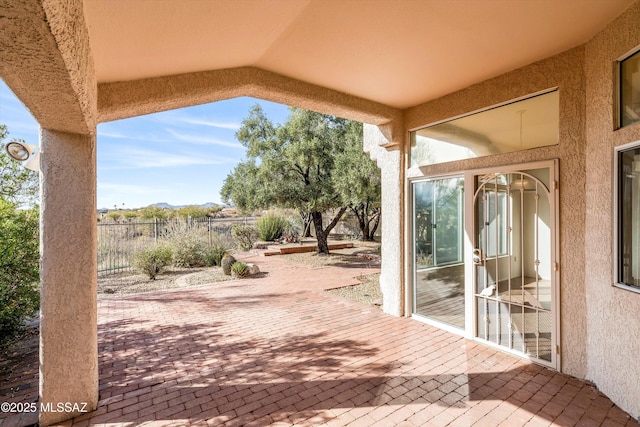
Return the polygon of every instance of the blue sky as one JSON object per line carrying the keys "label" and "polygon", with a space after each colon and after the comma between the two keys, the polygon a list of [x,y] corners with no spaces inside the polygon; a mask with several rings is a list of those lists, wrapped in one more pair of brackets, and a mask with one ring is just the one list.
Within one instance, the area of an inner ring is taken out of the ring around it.
{"label": "blue sky", "polygon": [[[220,203],[220,188],[226,176],[244,156],[245,151],[235,138],[235,133],[253,105],[258,102],[273,123],[283,123],[288,115],[288,107],[265,101],[245,97],[209,104],[105,123],[98,125],[97,150],[97,208],[123,208],[136,208],[159,202],[165,202],[175,205],[198,204],[209,202]],[[37,122],[1,79],[0,82],[0,124],[5,124],[9,132],[9,139],[20,138],[31,144],[39,145],[39,127]]]}

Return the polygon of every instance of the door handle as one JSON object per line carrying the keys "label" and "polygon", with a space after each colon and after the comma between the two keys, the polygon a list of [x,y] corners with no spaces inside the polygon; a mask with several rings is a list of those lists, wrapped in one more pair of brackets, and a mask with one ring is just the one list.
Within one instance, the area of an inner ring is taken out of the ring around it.
{"label": "door handle", "polygon": [[472,260],[473,264],[478,265],[482,265],[483,263],[482,254],[482,250],[477,248],[473,250]]}

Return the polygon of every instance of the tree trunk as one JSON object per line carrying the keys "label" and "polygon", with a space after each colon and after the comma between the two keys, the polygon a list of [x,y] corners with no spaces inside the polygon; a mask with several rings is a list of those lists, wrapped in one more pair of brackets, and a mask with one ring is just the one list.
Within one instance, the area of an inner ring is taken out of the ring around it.
{"label": "tree trunk", "polygon": [[370,229],[369,236],[369,240],[374,242],[375,238],[375,234],[379,225],[381,214],[381,212],[379,208],[377,208],[373,219],[374,222],[373,225]]}
{"label": "tree trunk", "polygon": [[301,238],[302,237],[311,237],[311,224],[313,220],[312,218],[312,214],[308,212],[299,212],[300,215],[302,220],[303,226],[303,230]]}
{"label": "tree trunk", "polygon": [[329,254],[329,250],[327,241],[328,233],[325,233],[322,221],[322,213],[317,211],[312,211],[311,216],[313,221],[317,243],[318,250],[317,251],[318,254]]}
{"label": "tree trunk", "polygon": [[361,204],[357,206],[352,208],[353,213],[356,215],[361,234],[360,241],[372,241],[374,240],[373,236],[377,227],[377,221],[376,221],[374,230],[371,233],[370,226],[371,222],[374,218],[370,217],[369,208],[368,204],[361,203]]}
{"label": "tree trunk", "polygon": [[316,211],[311,212],[311,216],[313,220],[317,240],[318,248],[317,254],[322,254],[329,255],[329,249],[327,240],[330,232],[335,226],[338,222],[348,207],[342,207],[334,217],[328,226],[324,229],[322,222],[322,212]]}

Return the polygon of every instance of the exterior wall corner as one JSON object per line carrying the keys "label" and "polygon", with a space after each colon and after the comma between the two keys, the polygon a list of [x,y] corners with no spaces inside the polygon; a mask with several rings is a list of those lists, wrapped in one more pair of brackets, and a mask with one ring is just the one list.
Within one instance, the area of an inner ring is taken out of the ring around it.
{"label": "exterior wall corner", "polygon": [[403,257],[404,237],[403,220],[404,214],[402,160],[402,150],[388,150],[383,147],[391,143],[377,126],[364,124],[364,150],[369,153],[372,159],[376,160],[378,165],[381,169],[382,213],[381,237],[382,241],[382,259],[380,285],[383,296],[383,312],[400,317],[404,314],[404,264]]}

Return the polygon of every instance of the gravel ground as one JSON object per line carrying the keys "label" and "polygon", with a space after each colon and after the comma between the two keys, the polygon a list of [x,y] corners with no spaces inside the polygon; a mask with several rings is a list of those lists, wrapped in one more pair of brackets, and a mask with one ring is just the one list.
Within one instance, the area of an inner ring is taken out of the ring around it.
{"label": "gravel ground", "polygon": [[357,277],[362,283],[358,285],[349,286],[327,290],[326,292],[361,303],[375,306],[380,308],[382,304],[382,294],[380,290],[379,278],[381,274],[373,274],[371,275]]}
{"label": "gravel ground", "polygon": [[354,248],[349,248],[331,251],[329,255],[319,255],[315,252],[281,255],[275,255],[280,257],[284,256],[287,261],[289,261],[314,267],[335,266],[343,266],[347,264],[354,266],[360,266],[380,267],[379,243],[371,242],[354,242]]}
{"label": "gravel ground", "polygon": [[128,272],[123,272],[106,275],[100,275],[98,278],[98,294],[125,294],[142,292],[156,290],[178,288],[230,280],[234,277],[224,275],[221,267],[210,267],[206,268],[171,268],[158,275],[155,280],[150,280],[147,275]]}

